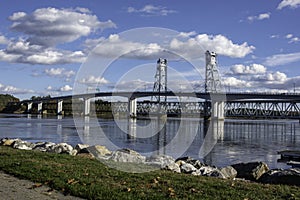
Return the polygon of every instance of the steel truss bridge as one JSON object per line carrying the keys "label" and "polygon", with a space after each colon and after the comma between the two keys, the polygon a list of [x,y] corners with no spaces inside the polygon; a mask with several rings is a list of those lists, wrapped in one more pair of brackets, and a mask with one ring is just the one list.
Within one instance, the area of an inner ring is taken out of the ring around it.
{"label": "steel truss bridge", "polygon": [[[224,107],[224,113],[225,117],[235,118],[270,119],[300,119],[300,101],[286,100],[239,100],[241,101],[235,100],[237,101],[226,101]],[[189,116],[204,116],[212,114],[210,113],[205,113],[205,109],[211,106],[210,102],[203,101],[199,102],[167,102],[165,105],[165,111],[168,115],[173,116],[178,116],[182,115]],[[159,112],[160,106],[155,102],[143,101],[137,103],[137,113],[140,115],[149,115]],[[121,113],[119,112],[127,113],[128,109],[127,102],[115,102],[111,104],[113,113]]]}
{"label": "steel truss bridge", "polygon": [[[157,63],[155,79],[153,91],[147,91],[141,92],[137,91],[129,92],[103,92],[80,94],[76,94],[45,99],[33,100],[27,100],[20,102],[27,105],[27,111],[29,114],[33,104],[38,104],[38,113],[43,113],[43,103],[52,101],[57,102],[57,114],[63,114],[63,105],[67,100],[74,99],[83,99],[83,115],[89,115],[91,111],[91,99],[102,97],[125,97],[129,100],[125,103],[119,102],[109,102],[112,112],[126,112],[130,117],[135,117],[139,114],[172,114],[176,115],[181,114],[198,114],[215,119],[224,119],[224,117],[242,117],[265,118],[300,118],[300,111],[299,107],[300,101],[300,94],[282,94],[260,93],[223,93],[224,89],[221,83],[221,79],[218,71],[217,62],[217,53],[206,51],[205,56],[206,60],[205,83],[205,92],[178,92],[168,91],[167,82],[168,84],[167,73],[167,59],[158,59]],[[175,97],[179,98],[186,97],[195,98],[194,102],[172,102],[167,100],[167,97]],[[147,101],[139,102],[140,98],[150,97],[157,101]]]}
{"label": "steel truss bridge", "polygon": [[[202,92],[192,92],[176,93],[169,91],[159,93],[160,96],[168,96],[180,98],[183,97],[191,97],[195,98],[195,102],[166,102],[163,104],[166,114],[171,115],[197,115],[203,116],[211,114],[211,101],[212,97],[216,99],[222,99],[224,102],[224,117],[266,118],[279,119],[300,119],[300,94],[286,94],[252,93],[223,93],[213,94]],[[136,99],[158,95],[159,92],[138,92],[103,92],[84,94],[79,94],[42,99],[34,101],[32,100],[25,100],[19,103],[25,104],[32,103],[39,104],[54,101],[59,102],[70,99],[84,99],[82,100],[104,97],[125,97],[129,99]],[[140,115],[156,114],[161,109],[160,104],[154,101],[137,101],[136,112]],[[104,102],[101,104],[110,104],[112,113],[128,113],[129,109],[128,102]],[[105,112],[100,108],[96,108],[94,112]],[[205,113],[206,109],[208,109],[208,113]]]}

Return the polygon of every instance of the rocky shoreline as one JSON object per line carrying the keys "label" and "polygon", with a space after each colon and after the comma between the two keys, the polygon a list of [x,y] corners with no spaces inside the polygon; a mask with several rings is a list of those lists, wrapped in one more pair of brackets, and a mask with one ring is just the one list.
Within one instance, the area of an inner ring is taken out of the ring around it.
{"label": "rocky shoreline", "polygon": [[270,169],[265,162],[258,162],[240,163],[220,168],[214,166],[210,166],[190,157],[183,157],[175,159],[167,155],[159,155],[148,157],[146,157],[131,149],[121,149],[114,151],[108,150],[105,146],[97,145],[92,146],[85,144],[78,144],[74,147],[71,145],[66,143],[38,142],[35,143],[24,141],[20,139],[16,139],[2,138],[0,141],[0,146],[8,146],[16,149],[29,150],[61,154],[68,154],[74,156],[81,156],[99,159],[117,163],[141,163],[146,165],[158,167],[163,170],[173,171],[175,173],[183,173],[195,176],[203,176],[216,177],[224,179],[234,179],[248,181],[253,181],[261,183],[280,184],[296,185],[300,187],[300,168],[280,169]]}

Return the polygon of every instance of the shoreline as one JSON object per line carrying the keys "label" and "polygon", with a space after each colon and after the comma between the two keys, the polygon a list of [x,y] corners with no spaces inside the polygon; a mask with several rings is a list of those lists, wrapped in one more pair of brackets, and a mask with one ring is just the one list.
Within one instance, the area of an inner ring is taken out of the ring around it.
{"label": "shoreline", "polygon": [[[239,163],[220,168],[215,166],[210,166],[196,159],[189,157],[173,158],[167,155],[161,155],[146,157],[131,149],[120,149],[115,151],[111,151],[104,146],[98,145],[91,146],[86,144],[78,144],[74,147],[66,143],[61,143],[57,144],[50,142],[39,142],[33,143],[16,139],[1,138],[0,142],[0,146],[5,146],[28,151],[39,151],[48,153],[63,154],[67,154],[73,156],[81,156],[95,159],[112,168],[122,171],[137,173],[142,173],[157,170],[166,170],[178,173],[190,174],[194,176],[206,176],[217,177],[223,179],[240,179],[264,183],[272,183],[295,184],[300,186],[300,168],[278,169],[270,169],[266,163],[262,162],[257,162]],[[288,176],[290,180],[282,182],[279,178],[277,181],[278,172],[282,176]],[[298,180],[299,178],[299,184],[291,179],[291,175]],[[141,165],[145,168],[135,168],[135,165]]]}
{"label": "shoreline", "polygon": [[[296,199],[300,199],[299,183],[299,176],[292,177],[294,184],[281,183],[269,184],[238,178],[217,178],[218,172],[211,173],[212,177],[195,174],[200,171],[209,173],[209,166],[199,166],[202,164],[194,160],[185,158],[175,161],[168,157],[156,157],[157,164],[169,160],[167,166],[172,167],[171,163],[180,164],[181,173],[176,172],[169,169],[159,169],[142,173],[130,173],[124,169],[143,168],[150,166],[142,163],[120,162],[109,160],[106,163],[94,158],[87,156],[87,153],[82,153],[82,155],[72,156],[66,153],[42,152],[38,150],[26,150],[14,149],[13,147],[0,145],[0,171],[4,171],[20,179],[30,180],[38,186],[43,185],[47,186],[65,195],[77,196],[86,199],[195,199]],[[124,155],[117,158],[129,159],[129,157],[139,158],[138,153],[126,149],[117,151],[117,155]],[[121,171],[108,165],[113,163],[120,167]],[[300,173],[300,168],[293,173]],[[39,143],[39,148],[43,144]],[[198,166],[201,170],[197,171]],[[281,179],[287,178],[282,176]]]}

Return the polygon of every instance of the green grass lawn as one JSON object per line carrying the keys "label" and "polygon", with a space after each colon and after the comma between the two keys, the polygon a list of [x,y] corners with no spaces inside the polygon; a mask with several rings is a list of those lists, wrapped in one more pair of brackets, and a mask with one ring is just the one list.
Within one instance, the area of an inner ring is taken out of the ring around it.
{"label": "green grass lawn", "polygon": [[[300,187],[283,185],[274,185],[253,183],[206,177],[178,174],[161,170],[144,173],[134,174],[116,170],[108,167],[97,160],[80,157],[32,151],[18,150],[8,147],[0,146],[0,170],[18,177],[47,185],[64,193],[89,199],[164,199],[168,198],[179,199],[259,199],[300,199]],[[145,167],[141,165],[137,167]]]}

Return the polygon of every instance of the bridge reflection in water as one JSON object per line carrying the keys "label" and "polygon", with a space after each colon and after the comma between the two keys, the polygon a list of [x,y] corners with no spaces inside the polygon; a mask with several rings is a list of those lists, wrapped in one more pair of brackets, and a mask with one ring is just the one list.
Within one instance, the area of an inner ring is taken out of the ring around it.
{"label": "bridge reflection in water", "polygon": [[[122,118],[110,120],[87,117],[85,119],[81,118],[81,122],[77,123],[78,132],[81,138],[83,143],[104,145],[111,150],[116,150],[122,148],[129,148],[148,156],[165,154],[177,158],[183,156],[190,156],[194,158],[201,159],[208,164],[219,166],[223,166],[239,162],[262,161],[268,163],[270,167],[286,168],[286,164],[277,162],[278,157],[277,152],[286,149],[295,150],[299,148],[300,144],[300,126],[297,120],[275,120],[271,121],[265,120],[240,120],[210,121],[209,127],[203,119],[189,118],[169,118],[160,120],[152,118],[135,120],[135,119]],[[210,132],[203,134],[208,130]]]}
{"label": "bridge reflection in water", "polygon": [[198,158],[203,158],[208,155],[218,141],[222,141],[224,137],[224,120],[204,120],[200,118],[164,118],[154,117],[141,119],[129,118],[116,118],[113,120],[107,120],[103,119],[99,120],[95,117],[86,116],[85,118],[79,117],[75,120],[78,132],[82,142],[92,145],[103,145],[112,150],[116,150],[122,148],[130,148],[148,156],[155,155],[170,155],[176,158],[183,156],[192,156]]}

